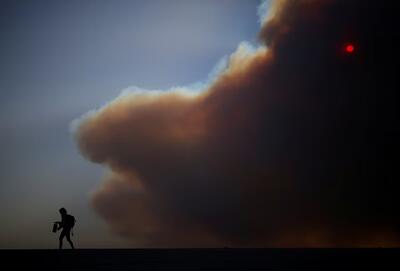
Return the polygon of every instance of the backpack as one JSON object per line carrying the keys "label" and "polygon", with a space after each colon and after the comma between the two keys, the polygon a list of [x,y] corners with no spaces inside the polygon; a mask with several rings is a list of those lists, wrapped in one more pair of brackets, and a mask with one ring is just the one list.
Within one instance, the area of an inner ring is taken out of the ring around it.
{"label": "backpack", "polygon": [[67,216],[66,214],[65,222],[65,226],[72,229],[74,227],[76,220],[74,216],[68,214]]}

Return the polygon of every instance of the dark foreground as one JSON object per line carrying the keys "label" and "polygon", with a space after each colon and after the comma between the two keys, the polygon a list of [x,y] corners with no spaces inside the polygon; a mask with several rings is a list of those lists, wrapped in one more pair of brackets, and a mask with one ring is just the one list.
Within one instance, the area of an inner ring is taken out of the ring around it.
{"label": "dark foreground", "polygon": [[8,270],[16,270],[20,268],[27,270],[147,270],[271,270],[364,270],[368,269],[383,270],[400,270],[400,249],[228,249],[103,249],[61,250],[0,250],[2,266],[7,266]]}

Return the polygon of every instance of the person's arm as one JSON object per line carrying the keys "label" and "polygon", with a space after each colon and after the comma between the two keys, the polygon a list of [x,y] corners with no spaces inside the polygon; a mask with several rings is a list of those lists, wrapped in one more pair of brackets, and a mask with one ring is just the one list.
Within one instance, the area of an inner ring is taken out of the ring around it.
{"label": "person's arm", "polygon": [[64,223],[64,219],[63,217],[61,222],[57,222],[58,224],[58,229],[59,231],[62,227],[63,229]]}

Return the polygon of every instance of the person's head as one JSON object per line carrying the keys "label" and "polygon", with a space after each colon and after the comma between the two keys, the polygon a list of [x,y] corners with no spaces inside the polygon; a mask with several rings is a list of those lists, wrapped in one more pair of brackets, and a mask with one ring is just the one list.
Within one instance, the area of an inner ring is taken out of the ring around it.
{"label": "person's head", "polygon": [[63,215],[67,214],[67,212],[65,208],[60,208],[62,209],[59,209],[60,214]]}

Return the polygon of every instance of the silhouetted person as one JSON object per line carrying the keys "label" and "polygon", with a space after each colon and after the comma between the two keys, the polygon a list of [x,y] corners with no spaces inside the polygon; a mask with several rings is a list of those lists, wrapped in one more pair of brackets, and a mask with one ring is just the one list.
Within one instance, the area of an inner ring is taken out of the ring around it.
{"label": "silhouetted person", "polygon": [[63,239],[65,236],[71,247],[73,250],[74,248],[73,242],[72,242],[70,237],[72,228],[74,227],[76,219],[71,215],[67,214],[66,208],[62,208],[58,210],[60,213],[62,218],[61,222],[55,222],[58,226],[58,230],[62,228],[61,235],[60,233],[59,240],[59,249],[62,249],[63,243]]}

